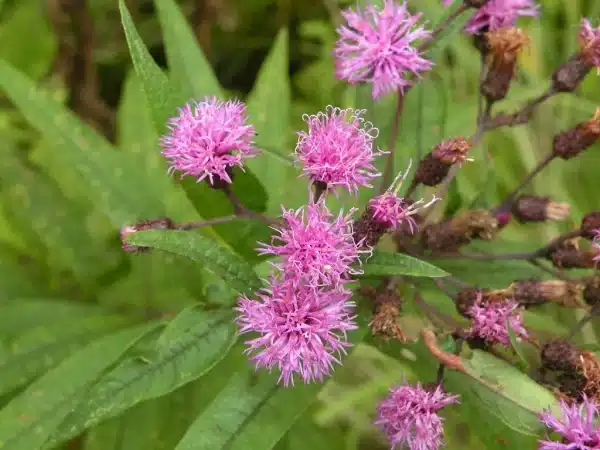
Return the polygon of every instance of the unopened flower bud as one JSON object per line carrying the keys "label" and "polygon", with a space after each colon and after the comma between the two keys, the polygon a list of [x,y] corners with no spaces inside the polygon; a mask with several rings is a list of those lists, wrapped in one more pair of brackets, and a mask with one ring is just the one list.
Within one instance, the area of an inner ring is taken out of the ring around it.
{"label": "unopened flower bud", "polygon": [[585,215],[582,220],[580,228],[582,237],[589,239],[595,239],[598,233],[597,230],[600,230],[600,211],[596,212],[591,212]]}
{"label": "unopened flower bud", "polygon": [[576,156],[596,142],[600,137],[600,108],[598,108],[590,120],[579,124],[574,128],[565,131],[555,136],[553,143],[553,152],[555,156],[567,160]]}
{"label": "unopened flower bud", "polygon": [[510,212],[506,211],[501,211],[497,213],[496,214],[496,218],[498,222],[498,228],[500,229],[504,228],[509,222],[510,224],[511,216]]}
{"label": "unopened flower bud", "polygon": [[428,249],[436,251],[455,251],[461,247],[468,244],[474,239],[489,240],[493,239],[498,228],[498,220],[487,210],[480,209],[476,210],[469,210],[458,216],[427,227],[423,230],[422,241],[423,245]]}
{"label": "unopened flower bud", "polygon": [[570,207],[568,203],[561,203],[553,202],[549,197],[545,197],[530,195],[522,195],[515,203],[513,207],[513,213],[517,220],[522,223],[529,222],[539,222],[548,220],[561,221],[566,219],[569,215]]}
{"label": "unopened flower bud", "polygon": [[583,80],[592,68],[582,59],[581,55],[575,55],[566,62],[559,66],[552,74],[552,90],[559,92],[571,92],[575,90]]}
{"label": "unopened flower bud", "polygon": [[523,47],[529,43],[529,38],[521,29],[508,27],[488,32],[486,36],[488,47],[488,62],[489,68],[486,77],[481,86],[481,92],[491,102],[502,100],[506,95],[515,72],[517,58]]}
{"label": "unopened flower bud", "polygon": [[587,305],[591,307],[597,307],[600,303],[600,276],[597,275],[590,277],[584,281],[584,286],[583,297]]}
{"label": "unopened flower bud", "polygon": [[130,225],[122,227],[120,231],[120,236],[122,244],[122,249],[126,252],[131,253],[149,251],[150,247],[137,246],[126,243],[126,237],[138,231],[153,229],[175,229],[175,224],[168,218],[158,218],[153,220],[144,221],[132,226]]}
{"label": "unopened flower bud", "polygon": [[434,148],[420,163],[415,174],[414,183],[416,184],[421,183],[428,186],[437,186],[446,176],[451,166],[455,164],[459,165],[466,161],[468,152],[471,147],[471,143],[466,139],[462,137],[458,137],[443,141]]}
{"label": "unopened flower bud", "polygon": [[515,300],[524,306],[531,306],[549,302],[554,302],[566,307],[575,308],[584,308],[585,304],[583,301],[583,285],[575,282],[562,280],[520,280],[511,284],[510,288],[514,293]]}
{"label": "unopened flower bud", "polygon": [[595,268],[595,263],[594,258],[595,254],[581,249],[574,245],[567,245],[553,251],[550,255],[550,259],[555,267],[563,269],[586,268]]}

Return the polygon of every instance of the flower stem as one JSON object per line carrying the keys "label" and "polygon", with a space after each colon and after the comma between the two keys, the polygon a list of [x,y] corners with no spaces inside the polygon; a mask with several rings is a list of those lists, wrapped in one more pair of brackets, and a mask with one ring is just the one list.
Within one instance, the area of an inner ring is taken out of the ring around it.
{"label": "flower stem", "polygon": [[513,126],[527,123],[531,118],[531,116],[536,107],[558,93],[551,87],[540,95],[532,99],[528,102],[519,110],[511,114],[499,113],[488,121],[485,126],[486,132],[504,126]]}
{"label": "flower stem", "polygon": [[189,222],[181,224],[175,226],[175,229],[184,230],[188,230],[195,229],[227,222],[235,220],[241,217],[238,215],[230,215],[228,216],[218,217],[211,219],[200,221]]}
{"label": "flower stem", "polygon": [[400,119],[403,110],[404,100],[404,94],[400,91],[398,91],[397,96],[396,106],[394,114],[393,125],[392,131],[388,145],[388,153],[386,158],[386,162],[383,174],[382,181],[380,188],[380,194],[383,194],[391,181],[393,166],[394,152],[396,145],[396,141],[399,133]]}

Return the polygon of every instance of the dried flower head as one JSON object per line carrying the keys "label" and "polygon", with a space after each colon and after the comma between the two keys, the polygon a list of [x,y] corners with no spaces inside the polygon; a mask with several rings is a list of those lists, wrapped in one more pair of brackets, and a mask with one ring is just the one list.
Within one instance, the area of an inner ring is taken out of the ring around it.
{"label": "dried flower head", "polygon": [[475,302],[471,307],[468,314],[472,320],[469,332],[471,337],[478,337],[483,339],[489,343],[498,343],[506,346],[510,346],[510,341],[507,323],[518,337],[526,337],[527,333],[522,324],[521,311],[517,302],[509,299],[502,301],[496,301],[483,303],[481,293]]}
{"label": "dried flower head", "polygon": [[362,116],[365,110],[342,109],[335,107],[329,106],[325,112],[303,117],[304,121],[308,124],[308,132],[300,132],[298,141],[295,151],[297,161],[302,164],[302,175],[307,176],[314,182],[324,183],[335,192],[336,187],[340,186],[352,193],[357,193],[359,186],[372,187],[370,180],[380,175],[373,164],[374,158],[384,153],[379,151],[374,151],[374,143],[379,131],[369,122],[365,122]]}
{"label": "dried flower head", "polygon": [[514,215],[518,221],[522,223],[531,222],[537,222],[549,220],[556,221],[562,221],[568,218],[571,206],[567,203],[554,202],[550,197],[546,197],[531,195],[521,195],[515,203],[512,209]]}
{"label": "dried flower head", "polygon": [[386,192],[369,200],[368,209],[372,218],[376,222],[391,230],[397,230],[402,224],[406,223],[413,235],[417,226],[416,222],[411,216],[417,214],[420,209],[426,208],[432,205],[440,199],[434,196],[427,204],[423,199],[414,202],[410,202],[398,196],[398,192],[409,173],[411,166],[410,161],[407,170],[399,173]]}
{"label": "dried flower head", "polygon": [[519,16],[523,16],[536,17],[539,13],[539,6],[532,0],[489,0],[486,4],[476,11],[466,25],[464,30],[469,34],[477,34],[490,31],[494,31],[506,27],[514,26]]}
{"label": "dried flower head", "polygon": [[575,127],[560,133],[553,138],[553,152],[555,156],[567,160],[577,156],[582,152],[591,146],[600,139],[600,108],[597,108],[594,114],[590,120],[579,124]]}
{"label": "dried flower head", "polygon": [[219,181],[231,183],[231,170],[235,165],[243,169],[243,161],[259,154],[253,143],[255,131],[253,126],[246,123],[245,105],[238,101],[220,101],[213,97],[191,105],[187,104],[178,110],[179,114],[168,121],[169,134],[161,138],[162,153],[169,162],[169,173],[179,171],[182,177],[188,175],[195,177],[200,181],[207,178],[212,185]]}
{"label": "dried flower head", "polygon": [[414,184],[421,183],[428,186],[435,186],[442,182],[447,175],[451,167],[455,164],[459,167],[466,161],[473,161],[468,157],[468,153],[471,148],[471,142],[463,137],[457,137],[444,140],[434,147],[432,151],[421,160],[415,174]]}
{"label": "dried flower head", "polygon": [[281,372],[279,380],[286,386],[294,383],[294,374],[299,375],[305,383],[320,381],[333,370],[334,363],[341,364],[340,357],[351,344],[347,340],[346,332],[357,328],[352,314],[354,303],[349,300],[351,296],[350,292],[337,289],[329,290],[316,290],[306,285],[271,279],[271,287],[257,294],[258,300],[249,299],[245,296],[239,298],[237,323],[241,326],[240,334],[252,332],[260,335],[245,342],[249,346],[245,353],[252,354],[257,368],[263,367],[270,371],[276,366]]}
{"label": "dried flower head", "polygon": [[387,398],[380,403],[377,408],[377,416],[375,424],[380,426],[390,442],[392,448],[398,447],[413,450],[437,450],[442,446],[443,430],[442,418],[437,413],[440,409],[453,403],[458,403],[458,396],[444,393],[440,385],[431,390],[426,390],[418,383],[413,386],[406,384],[392,388]]}
{"label": "dried flower head", "polygon": [[281,256],[281,262],[276,265],[282,272],[285,279],[305,283],[314,288],[324,285],[334,286],[347,281],[350,275],[363,273],[357,268],[351,266],[359,260],[359,255],[365,251],[359,249],[360,243],[356,243],[353,238],[352,221],[353,210],[345,216],[341,213],[336,217],[328,210],[323,202],[315,204],[310,204],[295,211],[283,209],[283,218],[285,225],[280,229],[274,229],[279,234],[274,236],[271,245],[260,243],[259,254],[272,254]]}
{"label": "dried flower head", "polygon": [[549,410],[540,415],[540,421],[549,428],[561,436],[561,441],[540,440],[538,450],[596,450],[600,449],[600,425],[597,423],[600,418],[599,410],[597,404],[584,395],[581,404],[569,404],[562,400],[560,402],[561,413],[559,417]]}
{"label": "dried flower head", "polygon": [[583,19],[581,23],[579,34],[581,49],[581,54],[586,63],[590,66],[595,66],[600,72],[600,27],[594,28],[591,26],[591,22],[587,19]]}
{"label": "dried flower head", "polygon": [[432,34],[420,26],[416,26],[422,14],[411,15],[405,2],[398,4],[393,0],[385,0],[384,8],[380,11],[371,3],[363,10],[348,9],[342,12],[346,23],[338,28],[339,37],[334,50],[336,61],[336,74],[338,78],[346,80],[350,83],[367,82],[373,84],[372,97],[376,98],[389,92],[400,90],[401,92],[412,84],[410,75],[420,76],[422,72],[430,70],[434,63],[422,57],[418,48],[414,46],[414,41],[429,38]]}

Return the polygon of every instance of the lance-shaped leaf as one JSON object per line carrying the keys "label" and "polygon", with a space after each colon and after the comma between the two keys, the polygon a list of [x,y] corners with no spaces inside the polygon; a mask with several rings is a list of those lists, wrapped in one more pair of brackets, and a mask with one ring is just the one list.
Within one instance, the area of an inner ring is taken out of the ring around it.
{"label": "lance-shaped leaf", "polygon": [[68,414],[85,398],[87,390],[105,370],[109,367],[140,338],[157,327],[157,322],[124,330],[97,340],[76,353],[36,381],[0,411],[0,449],[7,450],[38,449],[42,447]]}
{"label": "lance-shaped leaf", "polygon": [[139,354],[133,354],[104,376],[87,392],[85,399],[64,421],[54,436],[53,443],[59,443],[77,435],[82,431],[104,420],[115,416],[145,400],[156,398],[165,395],[198,378],[208,371],[227,354],[235,339],[235,329],[231,310],[204,312],[196,305],[185,310],[172,320],[155,343],[151,352],[147,350]]}
{"label": "lance-shaped leaf", "polygon": [[449,275],[447,272],[431,264],[405,254],[379,251],[374,251],[372,256],[363,264],[364,276],[388,276],[399,275],[421,277],[443,277]]}
{"label": "lance-shaped leaf", "polygon": [[240,293],[250,293],[260,288],[261,284],[251,266],[244,260],[215,241],[194,232],[177,230],[150,230],[140,231],[129,235],[126,239],[128,243],[138,246],[150,247],[184,256],[200,263],[204,269],[220,277]]}

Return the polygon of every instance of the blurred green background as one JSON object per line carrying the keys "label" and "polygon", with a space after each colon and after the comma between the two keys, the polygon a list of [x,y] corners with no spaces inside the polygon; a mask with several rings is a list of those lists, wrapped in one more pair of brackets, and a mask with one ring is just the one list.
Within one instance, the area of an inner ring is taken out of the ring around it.
{"label": "blurred green background", "polygon": [[[31,126],[7,98],[0,95],[0,299],[67,299],[71,302],[86,302],[149,316],[175,312],[197,300],[220,304],[225,287],[189,262],[158,253],[132,259],[121,252],[115,218],[107,216],[88,193],[88,184],[101,174],[89,173],[87,178],[60,157],[70,144],[58,141]],[[178,2],[226,94],[249,100],[251,115],[259,127],[266,122],[278,128],[258,143],[272,154],[252,162],[256,174],[266,174],[277,161],[275,156],[293,152],[296,130],[303,129],[302,114],[315,113],[328,105],[368,108],[368,117],[381,131],[379,145],[385,148],[391,127],[394,99],[392,95],[373,105],[368,87],[350,88],[333,77],[332,47],[336,37],[334,24],[340,5],[334,0],[208,0]],[[112,176],[125,180],[143,176],[149,180],[148,189],[164,203],[164,211],[177,222],[197,218],[178,185],[167,177],[143,93],[133,72],[116,0],[0,0],[0,58],[11,63],[118,147],[116,151],[130,154],[131,165]],[[435,363],[407,347],[387,346],[384,352],[362,343],[335,380],[327,384],[318,403],[294,427],[277,448],[370,449],[387,448],[370,424],[377,399],[403,377],[428,381],[435,375]],[[474,162],[464,165],[446,200],[447,212],[471,205],[490,206],[504,196],[550,148],[554,134],[590,117],[600,102],[600,77],[591,73],[576,94],[555,97],[541,107],[529,125],[491,132],[473,153]],[[409,158],[418,158],[444,137],[470,134],[474,132],[480,59],[471,42],[456,26],[429,52],[437,68],[408,95],[395,157],[397,170],[405,168]],[[510,111],[547,88],[550,72],[576,50],[579,19],[585,16],[599,24],[600,2],[593,0],[541,0],[541,19],[520,21],[533,40],[521,57],[521,65],[509,97],[494,109]],[[123,416],[92,429],[84,440],[68,448],[105,449],[172,449],[198,410],[211,398],[205,377],[168,396],[138,406]],[[571,204],[571,221],[557,225],[509,225],[494,249],[528,249],[577,223],[585,212],[598,208],[599,145],[572,161],[556,161],[526,190]],[[519,438],[499,422],[448,408],[447,448],[532,448],[534,438]],[[517,277],[543,276],[522,263],[478,264],[474,271],[458,261],[444,266],[460,279],[484,286],[503,287]],[[157,63],[167,67],[160,26],[152,0],[126,0],[136,25]],[[270,180],[268,212],[276,215],[282,198],[292,208],[306,201],[306,183],[289,170]],[[528,321],[550,331],[561,332],[575,318],[548,308],[545,316],[530,314]],[[408,0],[434,25],[447,13],[438,0]],[[453,313],[451,303],[428,289],[430,301],[446,312]],[[404,325],[414,333],[421,322],[409,305]],[[138,212],[118,215],[132,221],[156,217],[151,208],[145,217]],[[595,343],[594,328],[588,327],[582,339]],[[152,444],[142,444],[139,435],[151,430]],[[124,194],[135,204],[139,184]],[[339,202],[348,208],[357,202],[343,196]],[[358,207],[368,198],[369,191],[363,191]],[[52,321],[52,309],[45,320]]]}

